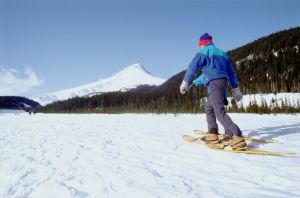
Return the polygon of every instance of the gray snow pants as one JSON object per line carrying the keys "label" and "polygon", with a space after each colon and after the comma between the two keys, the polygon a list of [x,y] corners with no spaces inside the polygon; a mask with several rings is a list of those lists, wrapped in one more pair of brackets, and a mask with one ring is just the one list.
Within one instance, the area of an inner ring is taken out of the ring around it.
{"label": "gray snow pants", "polygon": [[205,108],[206,115],[208,126],[208,132],[210,133],[214,133],[218,132],[218,126],[216,120],[217,119],[223,126],[226,131],[230,136],[237,135],[242,135],[241,131],[237,125],[233,122],[226,112],[224,105],[224,95],[227,83],[227,79],[218,79],[210,81],[209,85],[208,89],[210,89],[210,94],[209,94]]}

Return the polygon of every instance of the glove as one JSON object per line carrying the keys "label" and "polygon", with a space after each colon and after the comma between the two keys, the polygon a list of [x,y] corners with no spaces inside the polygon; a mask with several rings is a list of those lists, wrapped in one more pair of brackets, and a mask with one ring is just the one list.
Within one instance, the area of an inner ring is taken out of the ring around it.
{"label": "glove", "polygon": [[182,81],[181,85],[180,86],[180,93],[184,95],[188,90],[188,83],[186,81]]}
{"label": "glove", "polygon": [[234,99],[238,102],[241,100],[242,100],[243,96],[239,88],[238,87],[233,89],[232,90],[232,95]]}

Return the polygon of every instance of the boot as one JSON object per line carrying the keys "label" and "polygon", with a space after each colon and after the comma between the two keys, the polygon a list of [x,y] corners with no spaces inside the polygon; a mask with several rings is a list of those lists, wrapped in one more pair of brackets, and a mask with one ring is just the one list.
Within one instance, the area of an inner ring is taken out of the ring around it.
{"label": "boot", "polygon": [[213,149],[224,149],[224,145],[220,142],[217,134],[212,134],[210,133],[206,135],[204,139],[205,139],[205,142],[207,146]]}
{"label": "boot", "polygon": [[226,145],[230,145],[231,137],[228,132],[225,131],[225,133],[219,136],[219,140],[225,145],[228,146]]}
{"label": "boot", "polygon": [[206,144],[214,144],[219,143],[219,139],[218,136],[219,134],[217,129],[215,128],[211,128],[208,133],[206,137],[205,136],[205,140]]}
{"label": "boot", "polygon": [[243,136],[236,136],[235,134],[232,138],[231,143],[230,141],[230,145],[233,150],[245,150],[247,147],[247,145],[245,141]]}
{"label": "boot", "polygon": [[210,133],[206,136],[205,141],[207,144],[214,144],[219,143],[219,139],[217,134]]}

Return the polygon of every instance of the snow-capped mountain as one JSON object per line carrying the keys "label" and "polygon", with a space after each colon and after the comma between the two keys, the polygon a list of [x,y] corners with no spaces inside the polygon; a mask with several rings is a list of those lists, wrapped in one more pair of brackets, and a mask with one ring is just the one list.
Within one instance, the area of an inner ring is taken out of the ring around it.
{"label": "snow-capped mountain", "polygon": [[58,100],[64,100],[78,96],[94,95],[92,94],[97,92],[97,94],[105,92],[118,91],[125,91],[130,89],[135,88],[140,85],[161,85],[166,80],[155,76],[149,72],[140,64],[134,64],[125,68],[116,74],[108,78],[73,88],[68,89],[55,92],[34,97],[32,99],[38,102],[42,105],[45,105]]}

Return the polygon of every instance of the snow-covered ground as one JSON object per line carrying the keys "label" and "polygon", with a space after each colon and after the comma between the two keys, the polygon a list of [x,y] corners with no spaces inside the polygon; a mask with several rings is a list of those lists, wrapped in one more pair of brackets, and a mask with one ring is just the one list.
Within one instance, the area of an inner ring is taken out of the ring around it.
{"label": "snow-covered ground", "polygon": [[294,115],[266,115],[244,114],[230,114],[235,122],[242,128],[245,134],[259,138],[276,138],[280,143],[255,145],[260,149],[280,151],[293,151],[298,154],[294,157],[262,156],[217,152],[201,146],[184,142],[181,137],[184,134],[192,134],[193,128],[206,129],[205,114],[168,114],[164,115],[148,114],[119,114],[114,115],[100,114],[79,114],[75,115],[51,114],[38,114],[34,116],[26,114],[1,114],[0,119],[0,197],[9,198],[13,197],[46,198],[91,197],[95,198],[110,197],[160,197],[164,198],[177,197],[231,197],[300,197],[300,114]]}

